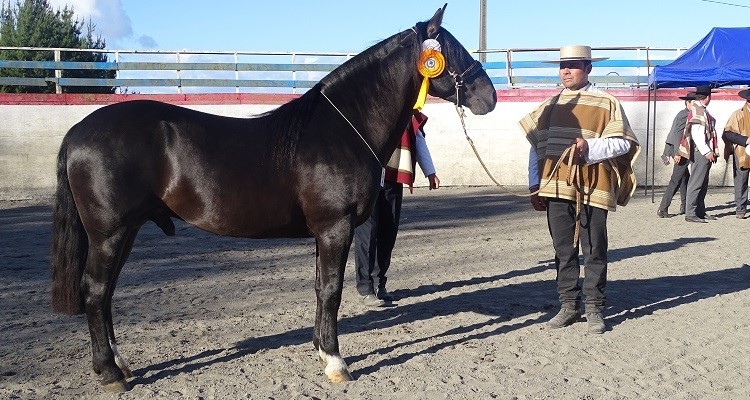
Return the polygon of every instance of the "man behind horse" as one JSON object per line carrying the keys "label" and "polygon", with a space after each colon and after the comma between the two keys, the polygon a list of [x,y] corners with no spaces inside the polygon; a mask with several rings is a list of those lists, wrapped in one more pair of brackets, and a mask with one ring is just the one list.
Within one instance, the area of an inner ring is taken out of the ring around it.
{"label": "man behind horse", "polygon": [[428,117],[415,109],[412,118],[403,133],[400,145],[394,152],[386,166],[385,177],[374,208],[368,219],[355,229],[354,241],[356,276],[356,286],[364,305],[370,307],[380,307],[393,302],[396,298],[386,289],[387,273],[390,266],[392,253],[398,232],[403,195],[403,184],[408,185],[411,192],[414,179],[415,163],[419,165],[429,182],[429,190],[438,189],[440,184],[425,138],[423,129]]}

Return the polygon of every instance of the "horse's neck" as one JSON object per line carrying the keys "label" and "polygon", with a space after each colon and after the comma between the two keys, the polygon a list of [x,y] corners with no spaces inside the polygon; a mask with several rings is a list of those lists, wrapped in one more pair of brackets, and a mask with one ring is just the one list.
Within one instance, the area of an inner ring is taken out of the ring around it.
{"label": "horse's neck", "polygon": [[[412,114],[411,110],[417,96],[420,82],[416,70],[417,58],[412,47],[407,44],[407,48],[381,49],[370,49],[361,60],[349,60],[358,62],[355,66],[343,72],[342,76],[334,82],[325,82],[322,91],[334,102],[341,113],[346,116],[367,142],[382,163],[386,162],[395,148]],[[378,56],[379,52],[385,52],[385,56]],[[408,38],[404,40],[416,40],[416,38]]]}

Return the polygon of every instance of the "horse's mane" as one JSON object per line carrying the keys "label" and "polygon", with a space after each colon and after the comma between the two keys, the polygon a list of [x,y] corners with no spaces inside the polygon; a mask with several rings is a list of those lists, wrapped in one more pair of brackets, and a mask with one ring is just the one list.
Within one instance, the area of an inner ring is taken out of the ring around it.
{"label": "horse's mane", "polygon": [[[333,90],[342,83],[348,85],[351,83],[351,79],[372,79],[369,76],[361,75],[361,70],[366,70],[373,74],[386,75],[391,75],[397,72],[403,72],[403,66],[393,63],[383,64],[380,61],[392,55],[393,52],[411,48],[418,49],[417,45],[417,40],[409,41],[408,39],[415,34],[415,30],[409,29],[398,33],[368,48],[351,59],[339,66],[319,82],[328,90]],[[349,90],[348,92],[353,93],[360,92],[359,90]]]}
{"label": "horse's mane", "polygon": [[[368,48],[337,67],[301,96],[282,105],[276,109],[269,111],[258,116],[267,122],[267,127],[277,133],[277,151],[287,155],[294,154],[298,141],[302,136],[316,106],[325,99],[321,96],[321,90],[328,94],[335,93],[337,101],[343,104],[371,104],[373,99],[380,99],[379,92],[393,89],[389,87],[376,87],[372,90],[364,90],[374,85],[365,85],[366,81],[374,81],[376,76],[383,76],[386,82],[391,81],[391,76],[404,73],[404,66],[397,63],[386,63],[380,62],[394,52],[409,49],[419,50],[418,40],[412,37],[415,33],[415,29],[409,29],[398,33]],[[417,27],[424,31],[424,23],[418,23]]]}
{"label": "horse's mane", "polygon": [[304,131],[317,104],[320,97],[320,83],[318,83],[297,99],[292,100],[275,109],[264,113],[258,116],[267,122],[267,129],[276,132],[275,140],[278,145],[274,147],[278,160],[285,159],[295,153],[297,144]]}

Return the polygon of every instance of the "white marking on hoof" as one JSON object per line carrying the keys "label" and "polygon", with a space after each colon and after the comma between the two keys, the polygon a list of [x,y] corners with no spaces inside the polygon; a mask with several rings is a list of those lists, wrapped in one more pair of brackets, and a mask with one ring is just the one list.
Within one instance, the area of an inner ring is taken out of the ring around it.
{"label": "white marking on hoof", "polygon": [[130,367],[127,361],[119,354],[116,343],[115,343],[110,340],[109,343],[114,355],[115,363],[121,370],[125,376],[126,380],[133,377],[132,371],[131,373]]}
{"label": "white marking on hoof", "polygon": [[319,349],[318,352],[320,358],[326,365],[324,371],[329,380],[333,383],[340,383],[354,380],[350,373],[349,373],[347,365],[343,358],[339,356],[328,355],[323,350]]}

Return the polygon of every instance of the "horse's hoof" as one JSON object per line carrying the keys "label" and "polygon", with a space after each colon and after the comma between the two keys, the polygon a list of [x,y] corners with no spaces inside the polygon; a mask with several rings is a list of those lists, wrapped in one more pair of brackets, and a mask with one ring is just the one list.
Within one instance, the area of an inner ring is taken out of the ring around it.
{"label": "horse's hoof", "polygon": [[134,377],[134,376],[129,368],[121,368],[121,370],[123,374],[125,379],[130,379]]}
{"label": "horse's hoof", "polygon": [[128,391],[132,388],[130,385],[125,379],[120,380],[105,384],[102,385],[103,391],[109,393],[120,393]]}
{"label": "horse's hoof", "polygon": [[347,370],[343,370],[345,371],[338,371],[329,375],[328,376],[330,382],[335,383],[340,383],[347,382],[355,380]]}

